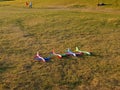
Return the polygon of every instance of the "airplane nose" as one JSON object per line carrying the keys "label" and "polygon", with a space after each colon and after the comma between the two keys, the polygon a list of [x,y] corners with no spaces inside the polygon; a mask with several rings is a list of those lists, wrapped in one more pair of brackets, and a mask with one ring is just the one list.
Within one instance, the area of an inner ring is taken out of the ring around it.
{"label": "airplane nose", "polygon": [[76,54],[73,54],[73,56],[76,56]]}

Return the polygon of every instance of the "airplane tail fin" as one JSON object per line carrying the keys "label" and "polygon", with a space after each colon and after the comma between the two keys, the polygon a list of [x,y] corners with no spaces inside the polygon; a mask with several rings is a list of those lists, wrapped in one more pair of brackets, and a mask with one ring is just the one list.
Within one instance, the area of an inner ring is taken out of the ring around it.
{"label": "airplane tail fin", "polygon": [[59,54],[55,53],[54,49],[52,52],[53,55],[58,56],[58,58],[62,58],[63,57]]}
{"label": "airplane tail fin", "polygon": [[71,52],[69,48],[68,47],[67,52]]}
{"label": "airplane tail fin", "polygon": [[56,54],[54,50],[52,50],[52,54]]}
{"label": "airplane tail fin", "polygon": [[46,62],[44,58],[39,55],[39,52],[37,52],[36,57],[37,57],[36,60],[43,60],[41,61]]}
{"label": "airplane tail fin", "polygon": [[76,51],[79,51],[78,47],[76,47]]}
{"label": "airplane tail fin", "polygon": [[37,52],[36,56],[39,56],[39,52]]}

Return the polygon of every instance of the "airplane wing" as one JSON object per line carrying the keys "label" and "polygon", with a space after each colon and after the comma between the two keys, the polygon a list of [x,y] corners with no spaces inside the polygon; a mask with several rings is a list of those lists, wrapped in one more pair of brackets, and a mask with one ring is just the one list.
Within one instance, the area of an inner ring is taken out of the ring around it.
{"label": "airplane wing", "polygon": [[70,50],[68,47],[67,54],[69,54],[75,56],[77,55],[71,51]]}
{"label": "airplane wing", "polygon": [[46,62],[44,58],[39,55],[39,51],[38,53],[37,51],[36,60],[43,60],[41,61]]}
{"label": "airplane wing", "polygon": [[91,53],[86,51],[82,51],[77,48],[79,47],[76,47],[76,51],[79,52],[89,55],[91,55]]}
{"label": "airplane wing", "polygon": [[52,54],[60,58],[61,58],[63,57],[59,54],[55,53],[54,49],[52,52]]}

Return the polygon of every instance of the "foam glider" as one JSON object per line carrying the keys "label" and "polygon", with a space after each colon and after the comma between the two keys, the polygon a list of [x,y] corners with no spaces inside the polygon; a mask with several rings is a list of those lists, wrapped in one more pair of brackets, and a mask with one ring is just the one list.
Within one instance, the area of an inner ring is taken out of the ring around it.
{"label": "foam glider", "polygon": [[68,54],[57,54],[53,49],[52,54],[54,55],[58,57],[58,58],[62,58],[68,56]]}
{"label": "foam glider", "polygon": [[71,51],[70,50],[68,47],[66,55],[67,53],[67,55],[71,55],[76,57],[76,53],[75,53]]}
{"label": "foam glider", "polygon": [[50,57],[44,58],[39,55],[39,53],[38,51],[34,59],[38,61],[41,61],[46,62],[50,60]]}
{"label": "foam glider", "polygon": [[76,46],[76,51],[87,55],[91,55],[91,52],[83,51],[79,50],[78,46],[77,48]]}
{"label": "foam glider", "polygon": [[62,58],[62,55],[55,53],[54,49],[52,52],[53,56],[54,55],[58,57],[58,58]]}

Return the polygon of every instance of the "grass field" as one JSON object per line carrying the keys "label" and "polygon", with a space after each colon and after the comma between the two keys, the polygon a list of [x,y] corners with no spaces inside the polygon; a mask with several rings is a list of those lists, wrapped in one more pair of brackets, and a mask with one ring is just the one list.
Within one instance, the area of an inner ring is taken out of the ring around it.
{"label": "grass field", "polygon": [[[72,7],[68,8],[56,8],[58,9],[52,8],[39,8],[37,0],[35,1],[36,5],[31,9],[23,7],[17,7],[13,5],[11,7],[10,3],[18,3],[18,0],[14,1],[10,1],[0,2],[0,90],[60,90],[120,90],[120,11],[115,7],[114,9],[101,7],[89,8],[89,6],[76,9]],[[52,49],[59,53],[65,53],[66,49],[69,48],[74,52],[77,45],[81,50],[89,51],[93,52],[93,56],[74,57],[58,59],[57,57],[53,57],[50,62],[45,63],[41,62],[35,62],[33,59],[37,51],[39,51],[41,55],[45,57],[49,56]],[[49,3],[53,0],[45,0],[44,5],[49,5],[45,3]],[[65,6],[69,6],[69,4],[64,4]],[[21,6],[23,2],[24,0],[21,2]],[[58,4],[53,5],[59,5]]]}
{"label": "grass field", "polygon": [[52,7],[50,8],[57,7],[76,7],[74,8],[88,7],[88,6],[91,7],[97,7],[98,2],[99,3],[104,3],[108,5],[102,6],[106,8],[106,7],[109,8],[107,7],[112,8],[116,8],[120,9],[120,4],[119,0],[91,0],[93,1],[89,0],[0,0],[1,1],[0,5],[3,6],[12,6],[16,7],[14,6],[19,7],[25,7],[25,2],[28,1],[26,2],[32,1],[34,9],[35,8],[43,8],[50,7],[48,8]]}

